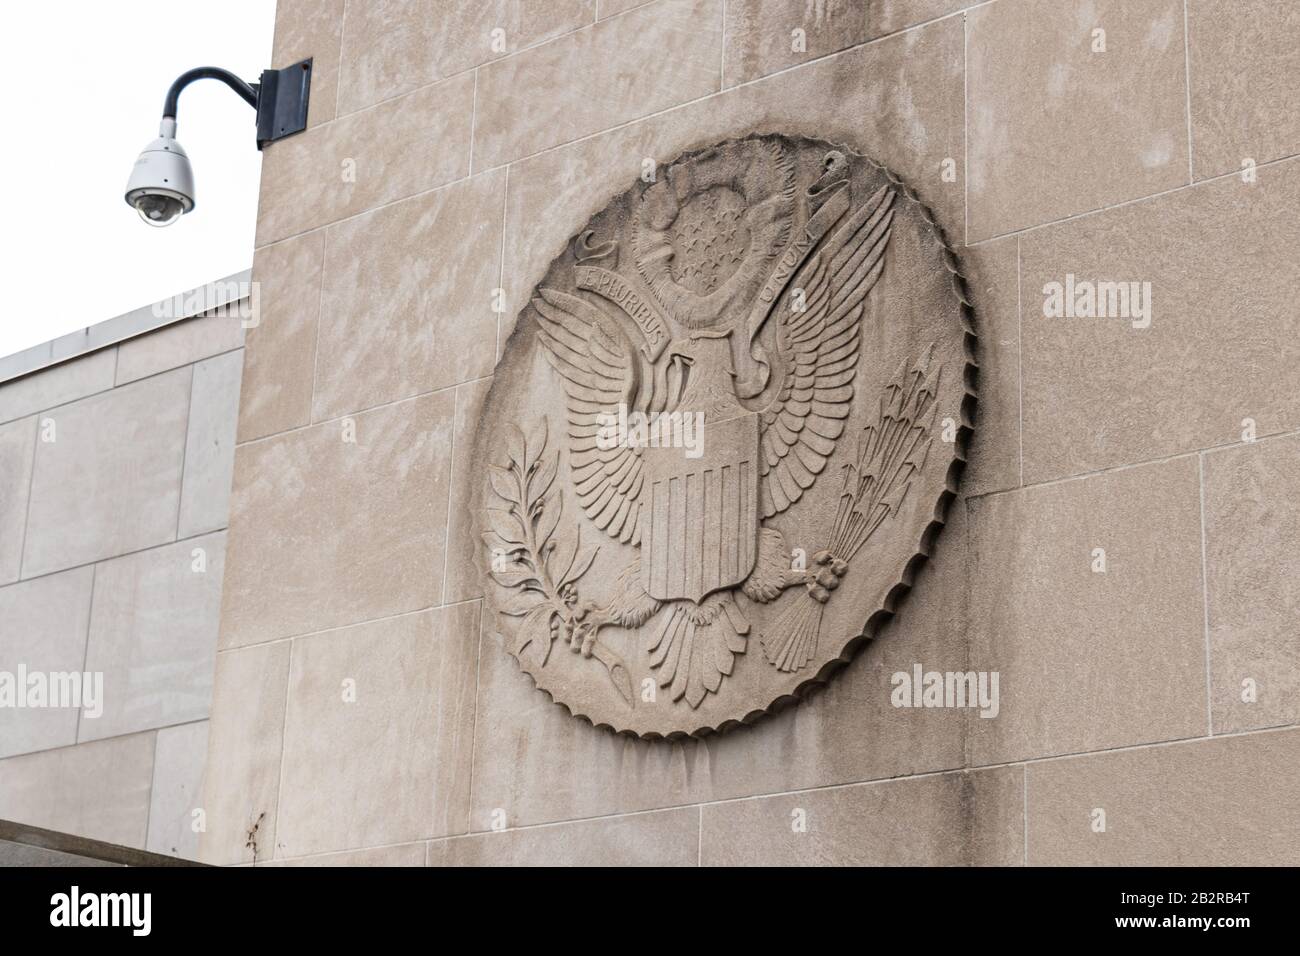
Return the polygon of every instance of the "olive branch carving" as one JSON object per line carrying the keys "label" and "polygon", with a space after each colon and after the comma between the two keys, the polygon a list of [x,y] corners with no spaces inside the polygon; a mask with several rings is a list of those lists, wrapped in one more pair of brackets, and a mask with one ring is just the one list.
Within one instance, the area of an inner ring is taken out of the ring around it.
{"label": "olive branch carving", "polygon": [[[513,426],[507,445],[508,464],[488,466],[491,489],[507,506],[486,508],[489,530],[481,534],[490,551],[490,569],[495,582],[511,591],[498,606],[503,615],[521,618],[512,651],[517,658],[532,644],[540,666],[547,666],[555,639],[563,632],[573,650],[578,651],[577,626],[582,614],[578,609],[578,580],[589,570],[599,550],[599,545],[583,545],[579,526],[569,547],[553,538],[563,510],[563,498],[551,492],[558,470],[559,454],[545,455],[547,431],[545,419],[532,439]],[[589,653],[605,667],[616,689],[630,706],[634,702],[629,674],[623,659],[598,640]]]}

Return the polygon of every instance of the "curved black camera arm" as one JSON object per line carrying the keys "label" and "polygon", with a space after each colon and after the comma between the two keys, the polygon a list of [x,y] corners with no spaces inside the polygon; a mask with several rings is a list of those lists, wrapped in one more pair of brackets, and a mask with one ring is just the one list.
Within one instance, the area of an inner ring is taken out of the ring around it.
{"label": "curved black camera arm", "polygon": [[257,111],[257,143],[259,150],[266,144],[304,130],[306,126],[312,57],[285,68],[263,70],[259,83],[249,84],[228,70],[211,66],[198,67],[185,72],[173,82],[167,93],[163,110],[163,119],[175,122],[180,94],[190,84],[201,79],[215,79],[224,83]]}
{"label": "curved black camera arm", "polygon": [[173,82],[167,93],[163,110],[163,117],[176,119],[179,96],[186,87],[197,80],[210,78],[219,80],[227,85],[254,108],[258,109],[259,85],[251,85],[229,71],[216,67],[205,66],[192,69],[184,73]]}

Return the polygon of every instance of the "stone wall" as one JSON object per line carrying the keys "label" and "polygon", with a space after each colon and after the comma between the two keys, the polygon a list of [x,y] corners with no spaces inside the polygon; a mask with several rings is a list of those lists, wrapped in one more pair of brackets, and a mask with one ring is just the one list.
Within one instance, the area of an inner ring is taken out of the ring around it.
{"label": "stone wall", "polygon": [[102,696],[89,707],[0,708],[0,819],[172,856],[196,857],[199,838],[191,825],[205,761],[244,333],[239,318],[207,316],[160,324],[146,308],[6,360],[4,368],[41,366],[0,383],[0,670],[12,674],[88,672],[102,677]]}
{"label": "stone wall", "polygon": [[[275,63],[315,56],[310,129],[266,150],[254,272],[262,284],[263,321],[247,340],[207,779],[205,860],[374,863],[1296,863],[1300,806],[1292,771],[1300,751],[1296,580],[1300,565],[1300,391],[1295,359],[1300,7],[1266,0],[807,0],[316,3],[281,0]],[[956,248],[977,314],[979,410],[960,497],[900,611],[826,688],[796,706],[724,734],[669,742],[620,737],[574,718],[532,686],[481,611],[477,524],[467,505],[483,465],[469,456],[492,375],[522,304],[571,235],[654,161],[755,130],[841,142],[888,165],[919,192]],[[914,669],[999,673],[1000,712],[893,707],[891,676]],[[1123,280],[1149,290],[1150,319],[1047,317],[1050,283]]]}

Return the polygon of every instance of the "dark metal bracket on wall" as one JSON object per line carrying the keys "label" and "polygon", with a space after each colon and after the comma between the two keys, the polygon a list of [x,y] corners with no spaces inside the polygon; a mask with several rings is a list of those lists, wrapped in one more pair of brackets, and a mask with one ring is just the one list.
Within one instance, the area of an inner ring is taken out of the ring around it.
{"label": "dark metal bracket on wall", "polygon": [[312,65],[312,58],[308,58],[288,67],[263,71],[257,89],[257,143],[259,150],[268,144],[306,129]]}
{"label": "dark metal bracket on wall", "polygon": [[177,113],[180,94],[191,83],[201,79],[218,79],[256,109],[257,145],[259,151],[267,145],[306,129],[313,58],[308,58],[284,68],[263,70],[258,84],[249,84],[231,72],[217,67],[198,67],[183,74],[169,87],[162,116],[175,120]]}

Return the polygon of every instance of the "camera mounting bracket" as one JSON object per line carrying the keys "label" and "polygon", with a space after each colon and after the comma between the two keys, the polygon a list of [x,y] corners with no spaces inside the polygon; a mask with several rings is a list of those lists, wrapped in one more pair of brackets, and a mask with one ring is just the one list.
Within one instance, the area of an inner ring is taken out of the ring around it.
{"label": "camera mounting bracket", "polygon": [[217,67],[199,67],[186,72],[176,79],[169,89],[164,103],[163,118],[175,121],[179,97],[183,89],[196,80],[210,78],[222,81],[256,110],[256,140],[259,151],[267,144],[302,131],[306,128],[312,64],[310,57],[284,68],[263,70],[259,83],[250,85],[231,72]]}
{"label": "camera mounting bracket", "polygon": [[306,129],[312,65],[312,58],[308,58],[288,67],[263,71],[257,89],[257,143],[259,150],[268,144]]}

